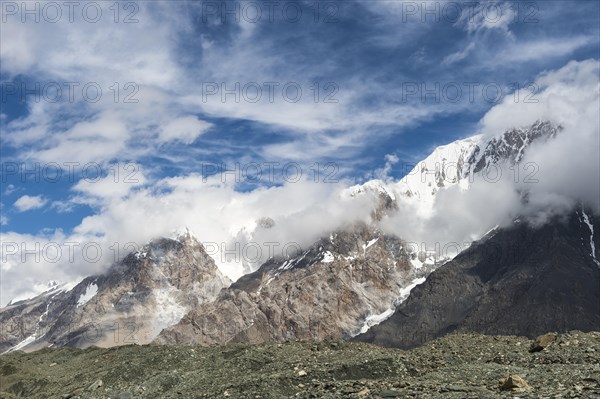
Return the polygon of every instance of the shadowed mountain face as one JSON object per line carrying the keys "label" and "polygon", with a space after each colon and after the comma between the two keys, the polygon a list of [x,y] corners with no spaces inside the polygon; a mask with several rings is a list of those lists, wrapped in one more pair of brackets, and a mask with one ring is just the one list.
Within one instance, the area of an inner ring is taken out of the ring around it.
{"label": "shadowed mountain face", "polygon": [[417,346],[429,340],[455,331],[491,334],[521,335],[532,337],[550,331],[580,330],[585,331],[600,330],[600,266],[595,257],[595,248],[600,248],[600,238],[592,233],[600,231],[600,223],[581,210],[563,219],[556,219],[537,229],[517,220],[513,226],[490,233],[480,241],[431,274],[425,282],[414,289],[408,299],[397,308],[393,316],[356,338],[360,341],[405,348]]}

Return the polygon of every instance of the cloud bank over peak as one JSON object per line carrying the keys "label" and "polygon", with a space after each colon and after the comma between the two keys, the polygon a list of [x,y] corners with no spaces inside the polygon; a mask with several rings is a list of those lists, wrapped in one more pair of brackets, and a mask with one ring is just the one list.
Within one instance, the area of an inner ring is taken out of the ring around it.
{"label": "cloud bank over peak", "polygon": [[508,100],[494,107],[482,118],[480,125],[481,143],[485,142],[514,127],[529,127],[537,121],[548,121],[563,128],[553,139],[536,141],[529,145],[519,166],[502,165],[500,169],[490,169],[489,176],[477,175],[466,191],[462,185],[455,185],[441,190],[436,197],[432,214],[422,218],[410,203],[400,207],[399,211],[384,222],[385,230],[424,244],[431,249],[440,244],[458,243],[463,249],[465,244],[477,239],[494,227],[509,225],[517,216],[534,225],[544,224],[551,217],[562,215],[582,205],[600,214],[600,122],[598,118],[600,103],[598,78],[600,65],[597,60],[588,60],[580,62],[571,62],[558,70],[542,73],[535,81],[540,90],[535,103],[517,103]]}

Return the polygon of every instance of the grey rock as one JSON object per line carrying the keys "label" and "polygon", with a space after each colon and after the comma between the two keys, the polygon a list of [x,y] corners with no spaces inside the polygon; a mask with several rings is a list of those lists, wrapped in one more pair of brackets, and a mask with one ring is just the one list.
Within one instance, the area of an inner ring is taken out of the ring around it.
{"label": "grey rock", "polygon": [[95,381],[88,387],[89,392],[90,391],[94,391],[99,388],[103,386],[104,384],[102,380],[100,379],[99,379]]}

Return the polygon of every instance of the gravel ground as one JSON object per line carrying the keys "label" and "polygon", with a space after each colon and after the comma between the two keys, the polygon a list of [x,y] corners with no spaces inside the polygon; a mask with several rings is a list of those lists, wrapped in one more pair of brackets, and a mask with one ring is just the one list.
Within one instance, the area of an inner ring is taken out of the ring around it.
{"label": "gravel ground", "polygon": [[537,352],[530,352],[533,341],[523,337],[468,335],[449,335],[410,351],[389,349],[366,344],[343,342],[292,342],[257,345],[235,344],[207,347],[161,346],[126,346],[107,349],[46,349],[29,354],[20,352],[0,356],[0,398],[9,398],[264,398],[503,398],[600,398],[600,333],[569,332],[565,334],[549,335],[542,339]]}

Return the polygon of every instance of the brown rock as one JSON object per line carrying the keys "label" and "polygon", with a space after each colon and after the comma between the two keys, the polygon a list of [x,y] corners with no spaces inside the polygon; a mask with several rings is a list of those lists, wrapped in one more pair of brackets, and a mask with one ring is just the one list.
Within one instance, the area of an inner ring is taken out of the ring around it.
{"label": "brown rock", "polygon": [[540,336],[536,338],[536,339],[532,344],[529,350],[532,353],[541,351],[545,349],[553,343],[556,339],[556,334],[552,333],[548,333]]}
{"label": "brown rock", "polygon": [[531,388],[527,382],[523,378],[518,375],[509,375],[511,376],[500,378],[500,390],[505,391],[522,392],[531,390]]}

